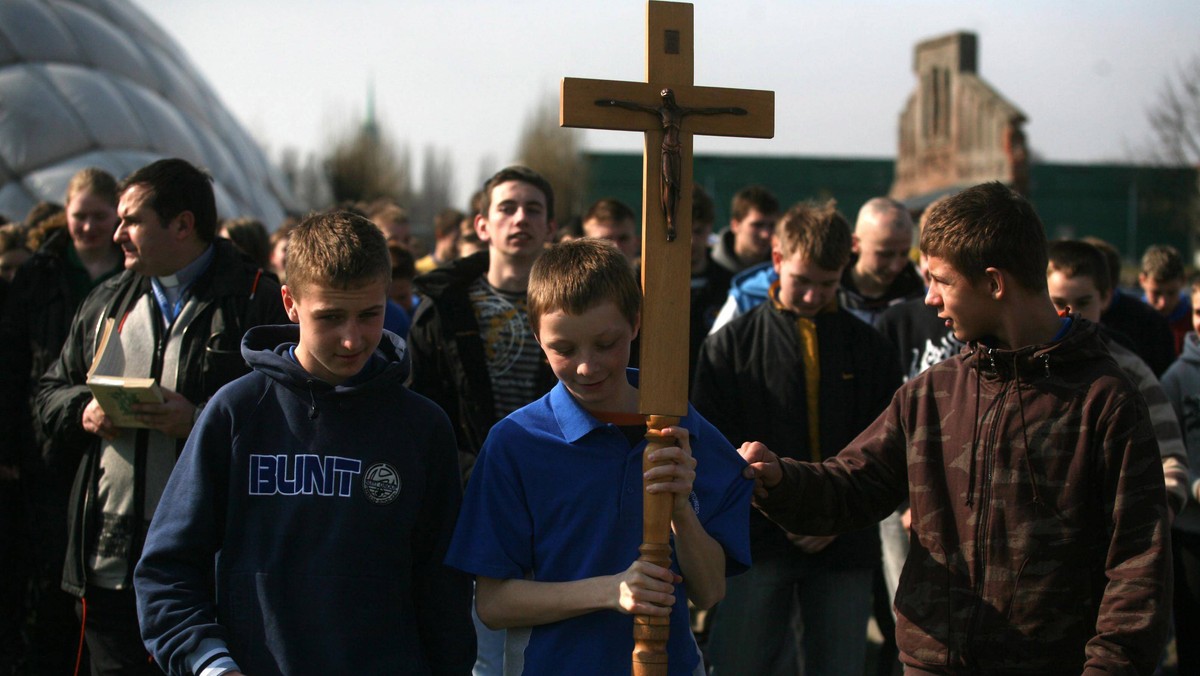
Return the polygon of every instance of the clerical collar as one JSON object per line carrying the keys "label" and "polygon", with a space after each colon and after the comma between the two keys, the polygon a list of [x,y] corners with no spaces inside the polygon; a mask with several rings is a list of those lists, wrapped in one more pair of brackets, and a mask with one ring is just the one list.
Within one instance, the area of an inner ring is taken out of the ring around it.
{"label": "clerical collar", "polygon": [[171,275],[152,277],[151,284],[153,294],[162,314],[165,324],[169,326],[179,314],[185,301],[185,297],[193,282],[206,271],[213,259],[215,250],[211,243],[203,253],[191,262]]}
{"label": "clerical collar", "polygon": [[166,288],[180,287],[185,288],[191,285],[207,268],[213,259],[215,248],[210,243],[203,253],[191,262],[171,275],[160,276],[154,278],[160,285]]}

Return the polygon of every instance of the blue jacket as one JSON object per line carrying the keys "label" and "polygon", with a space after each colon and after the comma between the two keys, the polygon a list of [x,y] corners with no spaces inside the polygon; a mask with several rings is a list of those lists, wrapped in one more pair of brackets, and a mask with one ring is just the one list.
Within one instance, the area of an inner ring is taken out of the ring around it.
{"label": "blue jacket", "polygon": [[207,666],[235,666],[252,675],[341,673],[468,674],[475,658],[470,578],[442,565],[461,501],[453,431],[443,411],[403,386],[410,366],[403,341],[388,332],[364,372],[337,387],[310,376],[288,353],[300,337],[297,325],[257,327],[246,334],[241,351],[254,371],[221,389],[208,405],[189,438],[157,509],[135,577],[141,635],[160,666],[172,674],[198,674]]}
{"label": "blue jacket", "polygon": [[772,263],[768,261],[748,268],[734,276],[730,288],[730,295],[736,304],[738,317],[745,314],[768,298],[770,288],[779,278],[775,271]]}

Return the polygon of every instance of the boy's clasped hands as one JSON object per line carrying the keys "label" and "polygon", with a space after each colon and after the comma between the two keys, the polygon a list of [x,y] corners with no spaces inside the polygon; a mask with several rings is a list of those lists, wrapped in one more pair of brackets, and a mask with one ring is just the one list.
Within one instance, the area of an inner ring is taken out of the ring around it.
{"label": "boy's clasped hands", "polygon": [[[642,475],[648,483],[647,491],[652,494],[672,493],[674,497],[672,512],[672,528],[679,519],[697,518],[690,501],[697,463],[691,454],[688,432],[684,427],[668,427],[661,430],[662,437],[674,437],[677,445],[657,449],[650,454],[649,460],[656,465]],[[674,585],[682,583],[682,577],[670,570],[641,560],[635,560],[627,570],[616,576],[618,585],[617,609],[623,613],[632,614],[668,616],[675,601]]]}

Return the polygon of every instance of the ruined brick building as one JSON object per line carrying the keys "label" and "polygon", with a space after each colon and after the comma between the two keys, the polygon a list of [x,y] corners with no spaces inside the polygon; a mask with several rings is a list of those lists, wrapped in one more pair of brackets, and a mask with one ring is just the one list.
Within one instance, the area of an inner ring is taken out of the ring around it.
{"label": "ruined brick building", "polygon": [[899,144],[895,180],[889,194],[918,209],[937,197],[985,181],[998,180],[1027,195],[1029,191],[1029,160],[1023,127],[1026,116],[978,75],[978,39],[972,33],[959,32],[923,41],[916,46],[913,67],[918,83],[900,115]]}

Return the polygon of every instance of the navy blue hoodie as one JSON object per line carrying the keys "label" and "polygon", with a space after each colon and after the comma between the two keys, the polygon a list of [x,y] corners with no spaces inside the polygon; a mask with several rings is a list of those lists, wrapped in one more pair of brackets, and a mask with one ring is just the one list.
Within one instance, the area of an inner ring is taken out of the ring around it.
{"label": "navy blue hoodie", "polygon": [[246,334],[241,351],[254,371],[224,387],[212,398],[191,433],[158,507],[134,578],[142,636],[159,665],[171,674],[190,674],[234,666],[253,676],[344,673],[375,674],[468,674],[475,659],[475,637],[470,615],[471,579],[442,564],[461,502],[454,434],[446,416],[434,403],[404,387],[410,365],[403,340],[387,332],[364,372],[335,387],[308,374],[288,353],[300,339],[298,325],[256,327]]}

